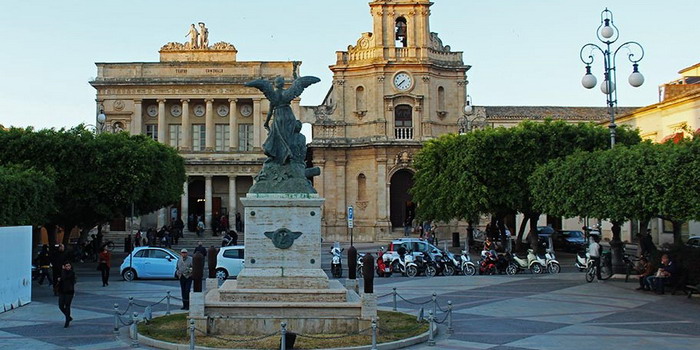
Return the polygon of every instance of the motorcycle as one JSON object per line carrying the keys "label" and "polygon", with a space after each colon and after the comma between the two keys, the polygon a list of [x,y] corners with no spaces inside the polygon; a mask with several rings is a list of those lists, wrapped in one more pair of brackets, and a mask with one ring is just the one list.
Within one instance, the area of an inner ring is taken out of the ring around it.
{"label": "motorcycle", "polygon": [[332,254],[331,267],[331,273],[334,278],[338,278],[342,277],[342,253],[344,249],[340,248],[339,242],[336,242],[331,249],[330,252]]}
{"label": "motorcycle", "polygon": [[[437,273],[437,269],[432,259],[429,254],[424,252],[422,256],[417,256],[413,264],[415,265],[417,274],[421,273],[426,275],[428,277],[434,277]],[[411,276],[407,273],[410,278],[416,276]],[[407,257],[411,255],[410,253]]]}
{"label": "motorcycle", "polygon": [[444,269],[443,274],[446,276],[451,276],[461,272],[461,265],[457,258],[456,258],[454,254],[450,253],[451,252],[442,251],[442,257],[444,264]]}
{"label": "motorcycle", "polygon": [[462,273],[466,276],[472,276],[476,274],[477,270],[476,266],[471,260],[471,258],[467,250],[463,250],[461,255],[459,257],[459,261],[455,258],[453,258],[458,264]]}
{"label": "motorcycle", "polygon": [[532,249],[528,249],[528,253],[527,258],[520,258],[515,254],[511,252],[511,262],[507,268],[505,272],[509,275],[514,275],[521,271],[526,270],[530,270],[534,274],[539,274],[543,272],[546,265],[546,260],[542,258],[537,256]]}
{"label": "motorcycle", "polygon": [[494,252],[488,251],[482,251],[482,257],[478,263],[479,269],[479,275],[495,275],[497,272],[496,261],[497,263],[497,258]]}
{"label": "motorcycle", "polygon": [[376,270],[378,277],[391,277],[393,270],[391,266],[391,259],[389,255],[385,255],[382,248],[377,254]]}
{"label": "motorcycle", "polygon": [[549,251],[547,251],[545,255],[545,264],[547,272],[551,274],[556,274],[560,272],[561,271],[561,267],[558,261],[556,258],[553,250]]}

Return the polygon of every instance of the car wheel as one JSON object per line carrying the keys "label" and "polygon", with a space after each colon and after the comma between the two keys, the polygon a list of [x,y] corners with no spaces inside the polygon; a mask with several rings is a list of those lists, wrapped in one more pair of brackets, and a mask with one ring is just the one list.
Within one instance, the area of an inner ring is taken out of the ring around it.
{"label": "car wheel", "polygon": [[561,269],[560,264],[556,263],[550,263],[548,267],[548,272],[551,274],[557,274],[559,273]]}
{"label": "car wheel", "polygon": [[543,272],[543,268],[541,264],[537,263],[533,263],[530,269],[533,274],[540,274]]}
{"label": "car wheel", "polygon": [[406,269],[406,275],[409,277],[414,277],[416,276],[418,272],[416,266],[408,266]]}
{"label": "car wheel", "polygon": [[219,269],[216,269],[216,278],[222,281],[223,281],[227,279],[229,275],[226,269],[221,268],[217,268]]}
{"label": "car wheel", "polygon": [[136,279],[137,277],[136,271],[132,269],[125,269],[127,270],[123,271],[122,276],[125,281],[132,281]]}

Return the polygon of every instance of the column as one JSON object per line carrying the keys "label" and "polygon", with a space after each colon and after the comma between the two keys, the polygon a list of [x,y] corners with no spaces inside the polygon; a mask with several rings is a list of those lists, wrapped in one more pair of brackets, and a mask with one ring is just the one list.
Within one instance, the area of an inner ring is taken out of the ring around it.
{"label": "column", "polygon": [[[346,195],[345,191],[346,175],[346,168],[347,160],[343,151],[340,151],[344,154],[338,154],[335,160],[336,172],[335,184],[336,192],[337,206],[338,220],[341,221],[345,220],[346,216]],[[343,222],[339,222],[338,224],[343,225]]]}
{"label": "column", "polygon": [[387,217],[389,201],[387,199],[387,187],[386,182],[387,173],[386,162],[386,158],[378,156],[377,161],[377,185],[376,189],[377,193],[377,216],[378,220],[386,221],[389,218]]}
{"label": "column", "polygon": [[165,99],[158,99],[158,141],[161,143],[168,144],[167,136],[167,128],[165,112]]}
{"label": "column", "polygon": [[253,143],[254,149],[260,149],[262,145],[261,139],[261,135],[263,124],[264,123],[262,114],[261,105],[261,98],[254,98],[253,101],[253,135],[254,135],[253,139]]}
{"label": "column", "polygon": [[206,138],[205,147],[207,152],[213,152],[215,148],[215,126],[213,118],[213,99],[205,99],[206,105],[205,124],[206,122]]}
{"label": "column", "polygon": [[134,109],[131,122],[131,132],[134,136],[142,133],[142,100],[134,100]]}
{"label": "column", "polygon": [[205,175],[205,212],[204,216],[205,220],[205,228],[211,228],[212,219],[213,201],[212,194],[213,190],[212,185],[212,175]]}
{"label": "column", "polygon": [[182,107],[182,136],[183,134],[182,143],[180,146],[181,150],[192,150],[192,128],[190,119],[189,108],[189,99],[181,99]]}
{"label": "column", "polygon": [[[324,181],[326,174],[324,173],[325,159],[318,159],[314,159],[312,164],[320,169],[321,175],[314,178],[313,181],[314,187],[317,191],[318,195],[322,198],[325,198],[324,195],[325,190]],[[315,153],[314,158],[317,156]]]}
{"label": "column", "polygon": [[189,196],[188,192],[189,182],[190,181],[186,180],[183,185],[183,193],[181,197],[181,212],[179,213],[180,217],[186,225],[184,229],[183,228],[183,232],[187,229],[187,225],[189,213],[188,205],[189,203]]}
{"label": "column", "polygon": [[236,176],[229,176],[229,202],[228,206],[229,210],[228,209],[229,225],[231,227],[235,227],[235,217],[237,210],[237,197]]}
{"label": "column", "polygon": [[238,150],[238,123],[236,114],[237,112],[237,99],[233,98],[228,100],[230,104],[229,109],[229,124],[230,134],[229,141],[230,139],[229,147],[229,151],[234,152]]}

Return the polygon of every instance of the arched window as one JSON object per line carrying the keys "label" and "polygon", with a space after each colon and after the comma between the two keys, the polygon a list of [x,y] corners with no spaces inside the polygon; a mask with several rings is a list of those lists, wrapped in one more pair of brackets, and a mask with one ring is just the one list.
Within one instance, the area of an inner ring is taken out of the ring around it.
{"label": "arched window", "polygon": [[412,116],[412,107],[409,105],[403,104],[395,107],[394,111],[395,127],[395,139],[413,139]]}
{"label": "arched window", "polygon": [[356,107],[356,111],[364,111],[366,110],[365,105],[364,87],[360,86],[359,85],[356,89]]}
{"label": "arched window", "polygon": [[395,40],[401,42],[403,47],[407,47],[407,22],[405,18],[403,17],[398,17],[395,22],[396,35]]}
{"label": "arched window", "polygon": [[445,111],[445,92],[443,87],[441,86],[439,87],[438,88],[438,111]]}
{"label": "arched window", "polygon": [[358,190],[357,196],[357,200],[360,201],[365,201],[367,200],[366,189],[366,176],[362,173],[358,175],[357,182],[357,192]]}

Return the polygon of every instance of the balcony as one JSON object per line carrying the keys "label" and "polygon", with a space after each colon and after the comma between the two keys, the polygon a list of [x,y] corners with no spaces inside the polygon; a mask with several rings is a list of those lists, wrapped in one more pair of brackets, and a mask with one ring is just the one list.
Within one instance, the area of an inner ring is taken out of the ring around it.
{"label": "balcony", "polygon": [[413,138],[413,128],[411,127],[395,127],[395,139],[398,140],[412,140]]}

